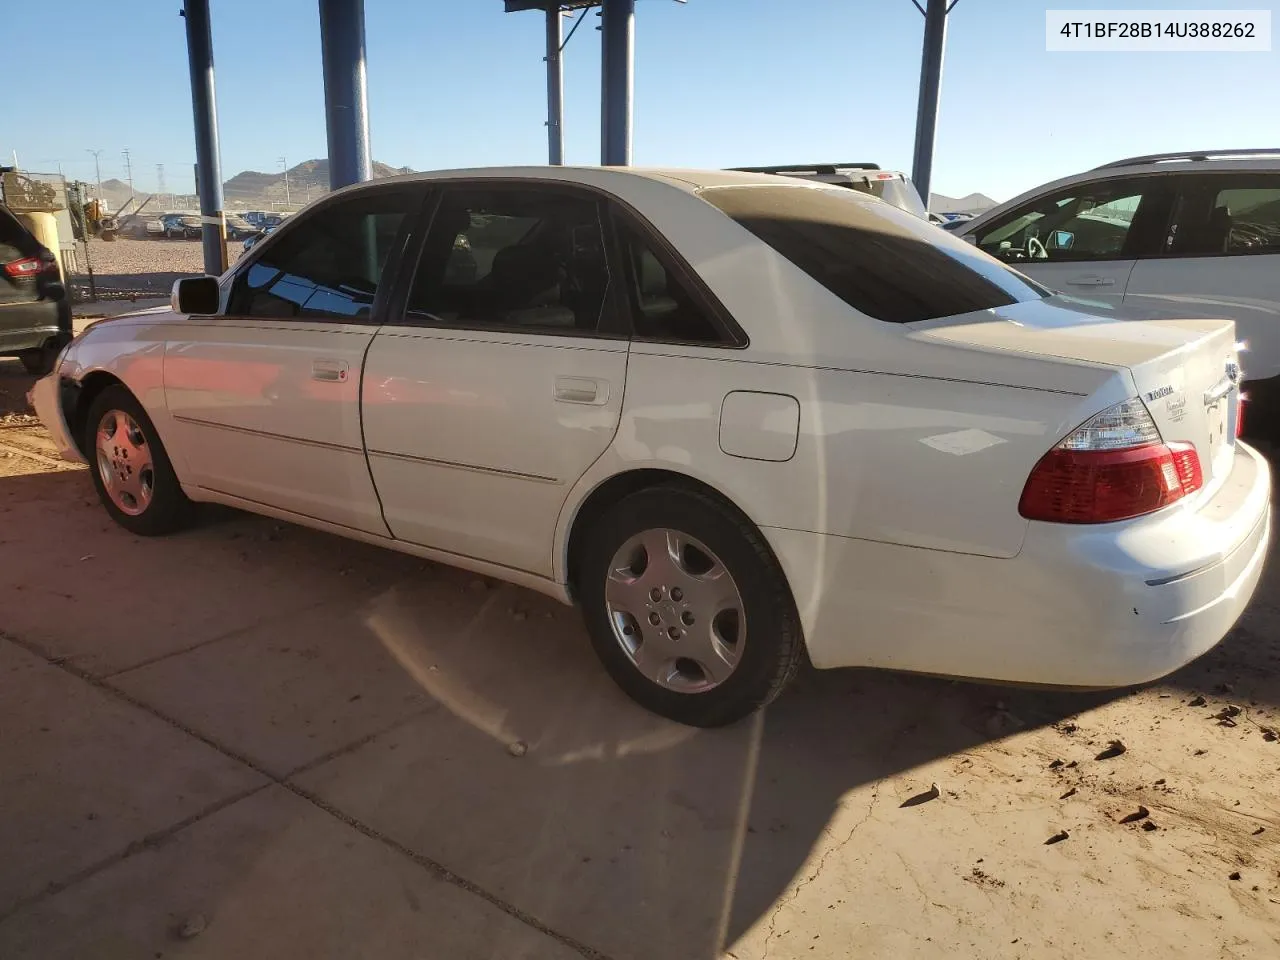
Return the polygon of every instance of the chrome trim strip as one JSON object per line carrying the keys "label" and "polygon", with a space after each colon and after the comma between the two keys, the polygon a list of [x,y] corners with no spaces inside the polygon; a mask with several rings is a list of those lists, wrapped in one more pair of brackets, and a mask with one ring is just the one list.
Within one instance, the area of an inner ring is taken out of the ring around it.
{"label": "chrome trim strip", "polygon": [[306,438],[292,437],[254,429],[173,414],[171,419],[187,424],[225,430],[266,439],[283,441],[313,447],[363,455],[363,450],[357,447]]}
{"label": "chrome trim strip", "polygon": [[530,474],[504,469],[417,456],[401,453],[371,449],[367,451],[369,456],[444,467],[492,475],[505,476],[535,482],[557,484],[562,482],[556,478]]}

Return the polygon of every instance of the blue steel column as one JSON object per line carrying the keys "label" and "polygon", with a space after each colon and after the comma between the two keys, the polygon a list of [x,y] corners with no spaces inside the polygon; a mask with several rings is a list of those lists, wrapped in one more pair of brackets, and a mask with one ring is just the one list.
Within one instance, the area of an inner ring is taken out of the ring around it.
{"label": "blue steel column", "polygon": [[187,39],[197,162],[197,188],[203,224],[202,229],[204,268],[206,274],[221,275],[227,267],[227,259],[214,76],[214,68],[208,0],[185,0],[183,12]]}
{"label": "blue steel column", "polygon": [[603,0],[602,13],[602,165],[630,166],[632,147],[632,112],[635,0]]}
{"label": "blue steel column", "polygon": [[372,178],[368,123],[364,5],[363,0],[319,0],[328,149],[330,188],[335,189]]}
{"label": "blue steel column", "polygon": [[933,157],[938,110],[948,8],[948,0],[927,0],[915,142],[913,160],[912,178],[926,206],[929,206]]}
{"label": "blue steel column", "polygon": [[546,9],[546,46],[548,113],[548,148],[550,165],[563,165],[563,68],[561,53],[563,41],[562,18],[559,0]]}

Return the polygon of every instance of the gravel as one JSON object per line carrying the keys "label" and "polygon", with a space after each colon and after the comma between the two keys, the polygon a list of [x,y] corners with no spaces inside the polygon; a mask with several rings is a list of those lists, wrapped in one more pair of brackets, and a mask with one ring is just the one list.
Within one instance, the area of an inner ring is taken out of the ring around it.
{"label": "gravel", "polygon": [[[202,242],[194,240],[151,240],[119,239],[114,241],[90,240],[88,244],[88,262],[92,267],[98,300],[116,300],[169,295],[174,279],[203,273]],[[80,247],[81,272],[69,278],[73,299],[79,303],[89,300],[89,283],[85,265],[84,248]],[[228,241],[229,260],[234,263],[242,249],[240,241]]]}

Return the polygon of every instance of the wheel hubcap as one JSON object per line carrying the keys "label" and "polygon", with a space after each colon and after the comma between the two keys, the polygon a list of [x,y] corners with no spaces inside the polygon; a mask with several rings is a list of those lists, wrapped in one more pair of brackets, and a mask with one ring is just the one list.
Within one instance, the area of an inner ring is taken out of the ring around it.
{"label": "wheel hubcap", "polygon": [[128,515],[137,516],[146,510],[153,496],[155,477],[151,452],[144,433],[133,418],[123,411],[111,410],[106,413],[99,422],[96,435],[96,451],[98,468],[105,489],[115,506]]}
{"label": "wheel hubcap", "polygon": [[713,689],[729,678],[739,662],[744,645],[746,625],[741,593],[727,568],[705,545],[685,534],[671,529],[649,529],[630,538],[615,553],[606,582],[605,599],[614,635],[622,650],[641,673],[659,686],[680,692],[695,693]]}

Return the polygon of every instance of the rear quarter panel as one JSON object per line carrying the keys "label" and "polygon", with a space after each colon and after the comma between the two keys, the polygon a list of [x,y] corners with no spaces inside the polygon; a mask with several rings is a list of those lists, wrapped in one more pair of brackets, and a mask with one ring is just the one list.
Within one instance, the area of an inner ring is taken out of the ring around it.
{"label": "rear quarter panel", "polygon": [[[656,468],[687,475],[717,489],[760,525],[992,557],[1011,557],[1020,550],[1027,525],[1017,509],[1023,483],[1040,456],[1071,428],[1085,398],[1076,395],[910,376],[758,363],[711,349],[635,344],[632,351],[620,427],[612,446],[571,492],[562,525],[560,544],[578,504],[607,477],[631,469]],[[720,414],[725,395],[737,389],[795,396],[801,409],[794,456],[780,463],[725,454],[719,443]]]}

